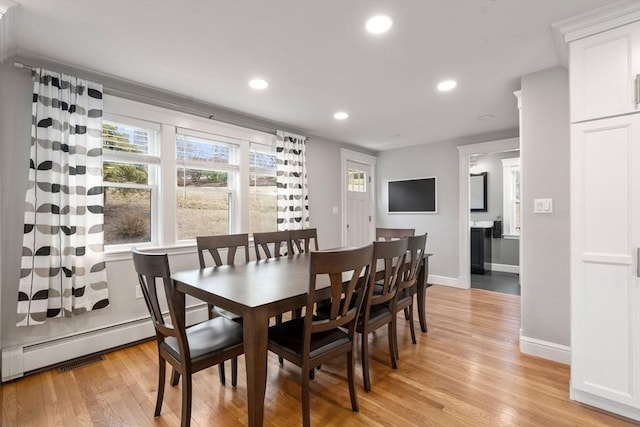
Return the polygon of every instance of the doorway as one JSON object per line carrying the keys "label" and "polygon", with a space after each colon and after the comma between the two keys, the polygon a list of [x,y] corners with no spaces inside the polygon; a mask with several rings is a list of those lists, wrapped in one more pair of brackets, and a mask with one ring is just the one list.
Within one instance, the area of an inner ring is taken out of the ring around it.
{"label": "doorway", "polygon": [[341,181],[342,203],[342,246],[362,246],[370,243],[374,240],[375,208],[375,168],[376,158],[374,157],[341,148]]}
{"label": "doorway", "polygon": [[[477,144],[464,145],[458,147],[459,155],[459,243],[460,250],[459,255],[459,270],[458,283],[461,288],[471,288],[471,226],[470,203],[470,171],[472,157],[494,153],[519,150],[519,138],[506,139]],[[492,223],[494,220],[486,219]],[[487,223],[478,225],[489,225]]]}

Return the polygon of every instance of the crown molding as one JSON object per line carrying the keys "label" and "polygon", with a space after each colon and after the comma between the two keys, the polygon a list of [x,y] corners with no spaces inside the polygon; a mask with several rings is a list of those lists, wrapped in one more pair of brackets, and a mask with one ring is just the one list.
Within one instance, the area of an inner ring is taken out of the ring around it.
{"label": "crown molding", "polygon": [[0,0],[0,63],[15,53],[15,12],[17,4],[11,0]]}
{"label": "crown molding", "polygon": [[633,0],[625,0],[615,2],[610,4],[552,24],[551,28],[559,64],[568,68],[568,54],[567,43],[597,33],[633,22],[640,20],[640,2]]}

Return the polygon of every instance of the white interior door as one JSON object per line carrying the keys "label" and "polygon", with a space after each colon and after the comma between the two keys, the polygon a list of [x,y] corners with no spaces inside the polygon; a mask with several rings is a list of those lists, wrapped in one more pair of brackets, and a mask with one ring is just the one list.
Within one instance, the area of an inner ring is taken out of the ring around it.
{"label": "white interior door", "polygon": [[346,211],[347,225],[346,223],[347,246],[362,246],[371,243],[373,239],[370,234],[372,217],[371,206],[371,169],[369,165],[347,161],[346,175],[346,192],[347,196]]}

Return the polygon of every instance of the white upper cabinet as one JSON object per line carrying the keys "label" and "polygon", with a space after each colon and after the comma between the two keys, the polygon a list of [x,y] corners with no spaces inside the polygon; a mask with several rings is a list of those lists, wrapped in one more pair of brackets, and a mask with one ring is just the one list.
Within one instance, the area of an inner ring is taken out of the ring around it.
{"label": "white upper cabinet", "polygon": [[640,21],[606,31],[570,43],[571,118],[572,123],[638,111],[640,77],[636,78],[640,72]]}

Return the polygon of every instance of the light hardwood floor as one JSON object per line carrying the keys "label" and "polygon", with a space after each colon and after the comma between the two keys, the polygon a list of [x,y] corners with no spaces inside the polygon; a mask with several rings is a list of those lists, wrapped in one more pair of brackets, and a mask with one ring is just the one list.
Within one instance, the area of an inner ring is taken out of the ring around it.
{"label": "light hardwood floor", "polygon": [[[427,291],[428,333],[419,334],[417,346],[411,345],[408,324],[399,317],[400,358],[398,371],[390,369],[385,328],[370,337],[372,392],[363,391],[361,372],[357,375],[360,413],[351,413],[344,363],[341,359],[323,366],[312,383],[311,403],[313,424],[317,426],[396,426],[621,426],[634,424],[568,400],[569,368],[564,365],[520,354],[518,347],[518,336],[520,325],[520,297],[475,289],[465,290],[434,286]],[[109,353],[104,361],[63,373],[52,370],[29,376],[0,386],[1,426],[179,426],[181,398],[180,388],[167,385],[162,416],[153,418],[157,376],[157,359],[154,341]],[[237,388],[220,385],[216,368],[195,374],[192,426],[246,426],[246,384],[242,357]],[[270,354],[265,407],[265,426],[292,426],[301,424],[299,369],[285,361],[285,367],[279,368],[276,357]]]}

